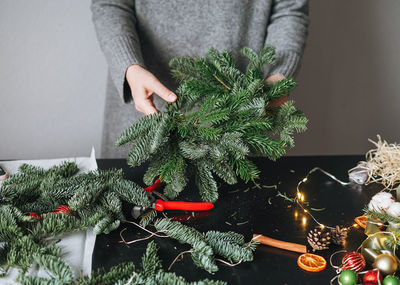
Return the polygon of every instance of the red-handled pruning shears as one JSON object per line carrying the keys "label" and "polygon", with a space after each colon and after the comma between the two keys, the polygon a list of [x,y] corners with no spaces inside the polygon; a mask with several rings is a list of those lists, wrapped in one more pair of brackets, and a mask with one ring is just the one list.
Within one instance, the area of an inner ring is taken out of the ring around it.
{"label": "red-handled pruning shears", "polygon": [[[154,203],[149,207],[157,210],[155,211],[173,210],[196,211],[205,211],[209,210],[213,208],[214,204],[209,202],[194,202],[172,201],[167,201],[167,198],[163,195],[154,190],[158,189],[162,184],[161,179],[157,179],[154,184],[143,190],[149,193],[154,194],[161,198],[156,200],[151,194],[150,197]],[[134,206],[132,210],[132,214],[134,218],[138,218],[141,214],[147,210],[148,208],[140,206]]]}

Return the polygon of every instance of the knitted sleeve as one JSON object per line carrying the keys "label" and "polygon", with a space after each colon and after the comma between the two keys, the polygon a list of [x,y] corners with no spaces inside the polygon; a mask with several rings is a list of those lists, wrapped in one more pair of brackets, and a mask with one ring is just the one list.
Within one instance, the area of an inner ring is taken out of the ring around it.
{"label": "knitted sleeve", "polygon": [[136,20],[134,4],[134,0],[92,0],[91,8],[93,21],[101,48],[106,58],[112,79],[122,99],[127,103],[132,100],[130,89],[125,77],[126,71],[129,66],[133,64],[139,64],[143,66],[143,61],[138,34],[136,28]]}
{"label": "knitted sleeve", "polygon": [[271,45],[276,47],[276,51],[277,59],[276,64],[267,74],[281,74],[287,77],[293,76],[296,72],[300,64],[300,60],[303,53],[306,39],[309,21],[308,14],[308,0],[274,0],[273,2],[266,40],[266,44]]}

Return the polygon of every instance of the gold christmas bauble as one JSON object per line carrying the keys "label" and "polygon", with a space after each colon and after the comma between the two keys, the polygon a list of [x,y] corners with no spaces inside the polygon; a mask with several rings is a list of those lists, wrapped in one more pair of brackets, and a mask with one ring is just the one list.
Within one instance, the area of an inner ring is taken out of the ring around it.
{"label": "gold christmas bauble", "polygon": [[385,275],[390,275],[394,273],[397,269],[398,268],[398,264],[396,259],[394,256],[384,253],[386,254],[381,254],[377,256],[373,264],[373,267],[378,269]]}

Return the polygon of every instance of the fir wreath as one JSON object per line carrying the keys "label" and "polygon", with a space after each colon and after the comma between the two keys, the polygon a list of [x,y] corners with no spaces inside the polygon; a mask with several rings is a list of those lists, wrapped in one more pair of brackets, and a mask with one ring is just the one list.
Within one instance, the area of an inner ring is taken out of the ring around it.
{"label": "fir wreath", "polygon": [[229,184],[236,184],[238,177],[246,182],[257,179],[260,173],[256,165],[248,158],[250,154],[257,154],[275,160],[285,154],[285,149],[294,146],[293,133],[305,131],[307,120],[302,112],[295,108],[294,102],[290,101],[279,107],[269,107],[269,103],[290,93],[296,85],[295,81],[289,77],[272,85],[264,82],[263,65],[275,63],[275,49],[267,45],[258,54],[249,48],[243,48],[240,52],[250,60],[245,72],[239,71],[231,53],[227,51],[219,52],[211,48],[204,58],[187,57],[175,58],[170,63],[172,74],[180,83],[177,93],[179,98],[177,102],[168,105],[165,112],[144,117],[126,129],[116,141],[116,145],[132,144],[127,160],[131,167],[140,165],[146,161],[151,161],[143,180],[149,186],[157,176],[167,184],[163,194],[172,199],[176,198],[185,187],[190,176],[194,175],[196,185],[204,201],[215,202],[218,198],[217,184],[214,175],[219,177]]}

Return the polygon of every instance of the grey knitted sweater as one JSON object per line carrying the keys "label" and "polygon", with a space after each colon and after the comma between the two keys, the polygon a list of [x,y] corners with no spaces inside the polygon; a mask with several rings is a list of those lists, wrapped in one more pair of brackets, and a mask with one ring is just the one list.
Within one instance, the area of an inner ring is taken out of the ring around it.
{"label": "grey knitted sweater", "polygon": [[[287,77],[293,76],[298,69],[306,38],[308,23],[308,0],[302,0],[109,0],[92,0],[93,20],[101,48],[105,55],[109,68],[104,118],[102,148],[101,157],[106,158],[115,158],[126,157],[128,148],[115,148],[114,143],[122,131],[143,115],[133,107],[129,86],[125,80],[126,69],[133,64],[139,64],[145,67],[151,72],[165,85],[172,90],[176,87],[168,71],[168,62],[174,57],[188,55],[203,56],[209,48],[214,47],[219,50],[231,50],[236,58],[238,57],[240,49],[245,46],[258,50],[266,44],[275,46],[277,51],[277,65],[265,68],[266,74],[281,74]],[[154,96],[155,106],[162,111],[164,103],[158,96]],[[246,65],[243,59],[238,61],[240,66]]]}

